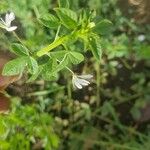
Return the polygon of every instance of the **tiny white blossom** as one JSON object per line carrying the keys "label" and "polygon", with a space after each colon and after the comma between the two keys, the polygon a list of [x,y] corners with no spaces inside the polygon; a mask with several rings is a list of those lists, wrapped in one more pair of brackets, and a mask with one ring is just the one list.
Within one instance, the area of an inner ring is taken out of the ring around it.
{"label": "tiny white blossom", "polygon": [[5,20],[4,21],[1,17],[0,20],[1,20],[0,23],[0,27],[4,28],[5,29],[9,32],[13,31],[17,29],[17,26],[11,26],[11,22],[15,19],[15,16],[13,12],[9,12],[11,13],[7,13],[5,16]]}
{"label": "tiny white blossom", "polygon": [[84,75],[76,76],[78,75],[73,75],[72,80],[73,86],[76,88],[81,89],[85,86],[89,85],[91,83],[87,80],[90,80],[93,76],[89,74],[88,75]]}
{"label": "tiny white blossom", "polygon": [[138,36],[138,40],[141,42],[145,40],[145,35],[142,34]]}

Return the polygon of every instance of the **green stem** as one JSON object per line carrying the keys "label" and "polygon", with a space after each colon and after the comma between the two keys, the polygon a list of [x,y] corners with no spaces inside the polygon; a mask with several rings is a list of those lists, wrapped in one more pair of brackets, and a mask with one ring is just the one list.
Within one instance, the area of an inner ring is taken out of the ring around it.
{"label": "green stem", "polygon": [[59,38],[58,38],[53,42],[49,45],[43,48],[39,51],[36,53],[38,57],[40,57],[46,54],[50,51],[62,44],[62,43],[68,39],[68,36],[64,36]]}
{"label": "green stem", "polygon": [[[71,69],[66,66],[64,67],[70,72],[71,72],[72,75],[74,75],[74,73]],[[57,60],[60,64],[61,61],[57,59]]]}
{"label": "green stem", "polygon": [[56,41],[56,40],[58,37],[58,35],[60,31],[61,25],[60,25],[57,30],[54,41]]}
{"label": "green stem", "polygon": [[96,82],[97,88],[96,92],[97,102],[97,106],[99,106],[101,102],[100,93],[100,64],[101,63],[97,62],[96,67]]}
{"label": "green stem", "polygon": [[33,8],[36,18],[40,18],[40,14],[37,7],[35,5]]}
{"label": "green stem", "polygon": [[23,45],[24,45],[24,44],[17,34],[13,31],[13,34],[19,42]]}

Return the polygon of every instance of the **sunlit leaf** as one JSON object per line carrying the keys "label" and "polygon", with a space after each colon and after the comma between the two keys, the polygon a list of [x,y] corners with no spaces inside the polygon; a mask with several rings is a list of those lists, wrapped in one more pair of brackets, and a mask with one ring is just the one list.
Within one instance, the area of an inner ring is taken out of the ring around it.
{"label": "sunlit leaf", "polygon": [[27,65],[28,57],[19,57],[19,58],[12,60],[5,64],[5,65],[3,69],[2,75],[7,76],[17,75],[22,73],[26,65]]}

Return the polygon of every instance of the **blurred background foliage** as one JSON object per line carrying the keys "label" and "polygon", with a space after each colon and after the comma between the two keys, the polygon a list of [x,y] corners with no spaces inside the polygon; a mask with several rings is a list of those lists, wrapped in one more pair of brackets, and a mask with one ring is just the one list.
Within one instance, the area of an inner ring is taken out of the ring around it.
{"label": "blurred background foliage", "polygon": [[[91,54],[87,51],[85,61],[79,65],[72,68],[75,72],[80,73],[88,72],[94,74],[94,78],[90,86],[83,89],[75,91],[70,88],[71,82],[67,73],[63,70],[54,81],[44,81],[39,79],[32,83],[24,83],[28,77],[27,74],[19,81],[9,86],[7,92],[12,95],[11,102],[12,100],[11,112],[7,115],[0,115],[0,149],[5,150],[15,150],[44,149],[48,150],[52,149],[71,150],[136,150],[149,150],[150,144],[150,128],[149,124],[150,118],[150,39],[150,23],[148,19],[140,20],[141,12],[138,11],[142,6],[141,11],[144,6],[148,5],[146,0],[137,1],[136,6],[132,0],[127,1],[121,0],[69,0],[71,9],[79,12],[83,9],[92,10],[96,10],[97,19],[109,19],[113,24],[112,32],[101,37],[103,52],[102,59],[99,65],[96,63]],[[19,26],[17,32],[18,34],[32,51],[36,51],[54,39],[55,34],[54,31],[42,26],[36,18],[40,15],[49,13],[54,13],[53,8],[58,6],[58,2],[54,0],[0,0],[0,14],[4,14],[9,11],[13,11],[16,15],[17,19],[15,23]],[[8,46],[10,42],[15,40],[9,33],[1,32],[0,37],[0,51],[8,51]],[[78,49],[82,51],[84,49],[80,44]],[[150,12],[143,12],[146,16]],[[66,0],[62,0],[66,6]],[[142,11],[149,11],[145,9]]]}

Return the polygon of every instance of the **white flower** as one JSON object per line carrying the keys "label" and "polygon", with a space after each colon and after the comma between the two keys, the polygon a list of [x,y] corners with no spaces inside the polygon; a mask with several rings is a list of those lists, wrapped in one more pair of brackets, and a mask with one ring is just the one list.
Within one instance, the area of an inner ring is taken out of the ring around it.
{"label": "white flower", "polygon": [[145,35],[142,34],[138,36],[138,40],[141,42],[145,40]]}
{"label": "white flower", "polygon": [[76,76],[78,75],[73,75],[72,80],[73,86],[76,88],[81,89],[85,86],[89,85],[91,83],[87,80],[90,80],[93,76],[89,74],[88,75],[84,75]]}
{"label": "white flower", "polygon": [[5,16],[5,20],[4,21],[1,17],[0,20],[1,20],[0,23],[0,27],[4,28],[5,29],[9,32],[13,31],[17,29],[17,26],[11,26],[11,22],[15,19],[15,16],[13,12],[9,12],[11,13],[7,13]]}

